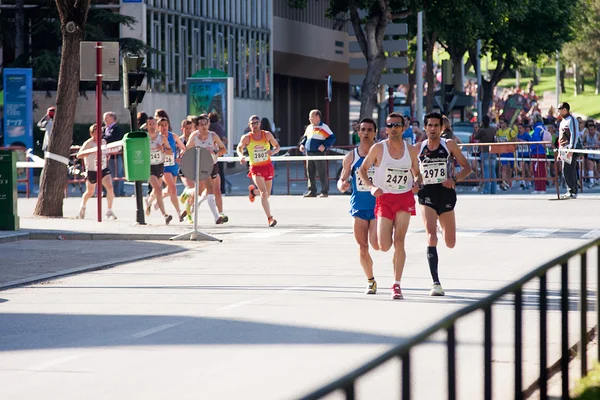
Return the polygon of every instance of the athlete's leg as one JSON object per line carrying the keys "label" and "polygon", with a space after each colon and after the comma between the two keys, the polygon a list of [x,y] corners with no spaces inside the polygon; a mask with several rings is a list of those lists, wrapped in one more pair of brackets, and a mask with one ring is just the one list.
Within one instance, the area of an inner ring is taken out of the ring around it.
{"label": "athlete's leg", "polygon": [[392,236],[393,235],[394,221],[384,217],[377,217],[377,236],[378,246],[381,251],[386,252],[390,249],[393,243]]}
{"label": "athlete's leg", "polygon": [[354,236],[356,241],[359,246],[359,252],[360,262],[367,279],[373,279],[373,261],[369,253],[369,242],[368,238],[369,232],[369,221],[360,218],[354,217],[354,222],[353,226]]}
{"label": "athlete's leg", "polygon": [[169,172],[165,172],[163,178],[166,184],[167,189],[167,193],[170,198],[172,203],[177,211],[177,216],[181,216],[181,213],[177,197],[176,180],[173,175],[173,174]]}
{"label": "athlete's leg", "polygon": [[95,190],[96,184],[92,183],[88,180],[86,180],[86,190],[83,194],[82,196],[81,207],[85,208],[89,199],[93,196]]}
{"label": "athlete's leg", "polygon": [[434,209],[428,206],[421,205],[421,213],[425,227],[427,236],[427,259],[431,275],[434,285],[440,283],[438,272],[438,262],[437,245],[438,241],[437,234],[437,222],[438,218],[437,213]]}
{"label": "athlete's leg", "polygon": [[450,248],[454,248],[456,243],[456,229],[455,214],[454,210],[445,212],[440,215],[439,218],[442,229],[446,247]]}
{"label": "athlete's leg", "polygon": [[222,194],[220,189],[221,185],[221,179],[219,175],[218,175],[213,179],[211,179],[213,185],[213,189],[215,196],[216,205],[219,212],[221,215],[223,212],[223,203]]}
{"label": "athlete's leg", "polygon": [[[160,178],[154,175],[151,175],[149,181],[153,189],[152,194],[153,195],[156,193],[161,193],[162,191],[162,177]],[[166,215],[163,201],[162,196],[155,196],[158,206],[163,216],[165,216]]]}
{"label": "athlete's leg", "polygon": [[[270,205],[268,199],[270,193],[264,178],[256,175],[252,175],[253,182],[254,182],[260,193],[262,206],[267,217],[268,218],[272,217],[270,209]],[[272,185],[271,181],[268,182]]]}
{"label": "athlete's leg", "polygon": [[107,175],[102,177],[102,184],[105,189],[107,193],[106,198],[107,198],[108,210],[112,210],[113,203],[114,199],[114,193],[112,179],[111,175]]}
{"label": "athlete's leg", "polygon": [[410,223],[411,213],[400,211],[396,213],[394,221],[394,237],[393,241],[394,245],[394,277],[396,282],[400,281],[401,279],[405,263],[406,256],[405,249],[405,237]]}
{"label": "athlete's leg", "polygon": [[380,248],[379,247],[377,231],[377,219],[373,219],[368,221],[369,227],[369,241],[371,245],[374,250],[379,250]]}

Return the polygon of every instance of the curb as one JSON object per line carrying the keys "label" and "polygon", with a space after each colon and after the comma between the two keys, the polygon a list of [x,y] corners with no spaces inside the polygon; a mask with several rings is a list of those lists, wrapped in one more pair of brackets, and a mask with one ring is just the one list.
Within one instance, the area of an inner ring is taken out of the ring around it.
{"label": "curb", "polygon": [[56,278],[87,272],[110,268],[123,264],[174,254],[183,252],[189,249],[176,247],[178,248],[154,252],[138,256],[123,258],[108,262],[92,264],[80,267],[38,275],[30,277],[7,282],[0,285],[0,291],[8,289],[49,280]]}
{"label": "curb", "polygon": [[173,237],[178,235],[179,233],[166,234],[122,233],[79,233],[55,231],[56,232],[38,232],[34,231],[27,233],[18,233],[11,235],[0,237],[0,244],[23,240],[108,240],[126,240],[149,241],[153,240],[160,241],[168,241]]}

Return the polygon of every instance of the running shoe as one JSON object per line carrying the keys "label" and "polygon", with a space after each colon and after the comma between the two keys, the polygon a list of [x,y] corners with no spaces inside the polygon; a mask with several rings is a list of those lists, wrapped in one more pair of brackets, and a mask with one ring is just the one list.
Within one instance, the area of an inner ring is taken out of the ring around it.
{"label": "running shoe", "polygon": [[229,221],[229,219],[224,213],[220,213],[220,217],[224,218],[223,219],[223,223],[225,223]]}
{"label": "running shoe", "polygon": [[272,216],[268,218],[268,223],[269,227],[273,227],[276,226],[277,222]]}
{"label": "running shoe", "polygon": [[578,196],[579,195],[568,192],[562,195],[561,194],[561,199],[577,199]]}
{"label": "running shoe", "polygon": [[377,284],[375,280],[370,280],[369,282],[368,280],[368,285],[365,291],[365,294],[376,294],[377,288]]}
{"label": "running shoe", "polygon": [[254,202],[256,197],[255,193],[254,195],[254,190],[256,190],[256,186],[252,184],[248,186],[249,194],[249,200],[252,202]]}
{"label": "running shoe", "polygon": [[186,216],[188,215],[186,210],[182,211],[179,217],[180,222],[183,222]]}
{"label": "running shoe", "polygon": [[219,216],[217,220],[216,219],[215,224],[219,225],[224,223],[224,218],[221,216]]}
{"label": "running shoe", "polygon": [[84,219],[85,217],[85,215],[86,207],[81,206],[79,211],[78,218],[80,219]]}
{"label": "running shoe", "polygon": [[171,215],[164,215],[165,223],[167,226],[171,221],[173,219]]}
{"label": "running shoe", "polygon": [[394,284],[392,288],[391,298],[400,300],[404,299],[401,289],[399,284]]}
{"label": "running shoe", "polygon": [[150,203],[149,203],[146,198],[145,202],[146,206],[145,210],[145,214],[146,216],[150,216],[151,212],[151,207]]}
{"label": "running shoe", "polygon": [[105,215],[107,219],[114,220],[118,219],[112,210],[108,210]]}
{"label": "running shoe", "polygon": [[445,293],[441,285],[441,284],[438,283],[433,285],[431,290],[430,292],[430,296],[444,296],[445,294]]}

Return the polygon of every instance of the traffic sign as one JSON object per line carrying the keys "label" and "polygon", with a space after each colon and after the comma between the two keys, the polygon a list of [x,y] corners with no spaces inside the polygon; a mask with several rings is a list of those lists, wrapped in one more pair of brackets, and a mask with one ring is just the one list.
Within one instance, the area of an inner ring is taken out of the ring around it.
{"label": "traffic sign", "polygon": [[[120,61],[119,54],[119,42],[102,42],[102,81],[119,81],[120,77],[119,68]],[[80,81],[96,81],[96,42],[82,41],[80,44]]]}

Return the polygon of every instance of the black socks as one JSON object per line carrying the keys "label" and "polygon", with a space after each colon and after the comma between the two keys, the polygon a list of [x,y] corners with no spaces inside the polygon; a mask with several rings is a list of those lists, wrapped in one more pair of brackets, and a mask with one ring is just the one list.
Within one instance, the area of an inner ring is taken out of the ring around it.
{"label": "black socks", "polygon": [[437,248],[433,246],[428,246],[427,249],[427,257],[430,270],[431,276],[435,285],[440,283],[438,273],[438,259]]}

